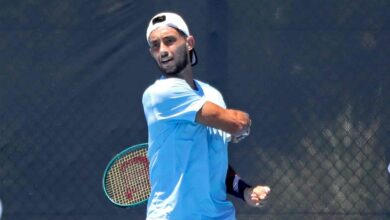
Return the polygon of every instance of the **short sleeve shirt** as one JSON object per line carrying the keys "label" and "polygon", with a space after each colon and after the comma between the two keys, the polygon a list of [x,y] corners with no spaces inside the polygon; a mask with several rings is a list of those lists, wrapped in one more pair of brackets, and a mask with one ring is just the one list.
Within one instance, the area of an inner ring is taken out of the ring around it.
{"label": "short sleeve shirt", "polygon": [[142,100],[146,119],[148,126],[148,140],[149,146],[148,153],[151,188],[151,192],[147,208],[147,219],[235,219],[235,211],[233,206],[226,198],[225,180],[228,163],[227,158],[227,134],[223,131],[205,126],[195,122],[196,115],[207,100],[225,108],[225,104],[219,91],[205,83],[195,80],[197,90],[192,89],[184,80],[177,78],[161,78],[145,90]]}

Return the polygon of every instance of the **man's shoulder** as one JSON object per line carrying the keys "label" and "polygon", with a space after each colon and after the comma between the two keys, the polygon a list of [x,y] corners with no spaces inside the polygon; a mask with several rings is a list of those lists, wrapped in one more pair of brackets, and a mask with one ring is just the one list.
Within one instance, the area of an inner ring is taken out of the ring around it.
{"label": "man's shoulder", "polygon": [[172,83],[172,80],[162,79],[157,79],[150,85],[145,89],[144,94],[152,94],[157,92],[161,92],[169,88]]}
{"label": "man's shoulder", "polygon": [[208,83],[202,81],[195,79],[197,80],[195,80],[198,85],[204,90],[207,91],[211,91],[211,92],[220,94],[220,91],[216,88]]}
{"label": "man's shoulder", "polygon": [[152,84],[148,86],[146,90],[157,90],[159,91],[168,89],[172,88],[183,87],[188,87],[187,83],[182,79],[178,78],[173,78],[173,77],[171,78],[162,78],[155,80],[156,81]]}
{"label": "man's shoulder", "polygon": [[[173,78],[164,78],[158,79],[152,84],[148,86],[145,90],[143,94],[143,98],[149,98],[163,100],[166,98],[171,97],[176,97],[185,96],[184,94],[192,94],[193,92],[191,88],[185,81],[185,80],[179,78],[175,78],[171,77]],[[181,95],[178,96],[178,94],[182,94]]]}
{"label": "man's shoulder", "polygon": [[197,84],[198,85],[203,89],[208,89],[217,90],[217,89],[213,87],[213,86],[206,82],[196,79],[194,80]]}

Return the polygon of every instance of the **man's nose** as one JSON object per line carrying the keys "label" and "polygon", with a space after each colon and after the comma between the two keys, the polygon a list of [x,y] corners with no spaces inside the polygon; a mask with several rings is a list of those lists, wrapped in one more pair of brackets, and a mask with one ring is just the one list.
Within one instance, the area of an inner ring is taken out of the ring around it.
{"label": "man's nose", "polygon": [[166,45],[165,44],[161,44],[159,49],[159,53],[161,57],[164,57],[168,55],[168,49]]}
{"label": "man's nose", "polygon": [[168,56],[170,54],[166,51],[161,51],[160,53],[160,57],[163,58]]}
{"label": "man's nose", "polygon": [[168,47],[163,43],[161,43],[160,46],[159,51],[160,53],[165,52],[167,51]]}

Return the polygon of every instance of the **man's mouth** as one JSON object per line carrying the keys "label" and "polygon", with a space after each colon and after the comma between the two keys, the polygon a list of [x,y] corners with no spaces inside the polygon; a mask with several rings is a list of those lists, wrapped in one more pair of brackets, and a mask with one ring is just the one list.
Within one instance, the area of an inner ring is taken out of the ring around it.
{"label": "man's mouth", "polygon": [[172,58],[163,58],[165,59],[161,59],[160,63],[163,64],[167,64],[173,60]]}

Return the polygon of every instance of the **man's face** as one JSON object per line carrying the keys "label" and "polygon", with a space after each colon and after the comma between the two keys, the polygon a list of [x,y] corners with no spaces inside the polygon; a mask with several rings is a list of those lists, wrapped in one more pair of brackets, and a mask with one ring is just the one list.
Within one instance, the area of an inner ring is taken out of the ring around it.
{"label": "man's face", "polygon": [[185,37],[179,34],[179,33],[176,29],[169,27],[160,27],[150,33],[149,40],[150,51],[153,57],[156,61],[161,71],[167,75],[172,76],[176,75],[181,72],[184,68],[190,64],[189,54],[187,47],[187,41]]}

